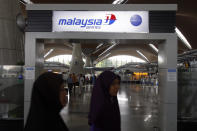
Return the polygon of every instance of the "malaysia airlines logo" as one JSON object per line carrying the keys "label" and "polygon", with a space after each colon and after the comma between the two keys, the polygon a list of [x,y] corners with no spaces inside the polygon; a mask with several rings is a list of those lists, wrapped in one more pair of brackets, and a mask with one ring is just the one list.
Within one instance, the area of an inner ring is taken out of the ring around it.
{"label": "malaysia airlines logo", "polygon": [[109,24],[107,25],[109,25],[113,24],[116,20],[116,16],[113,14],[109,14],[111,15],[107,15],[106,18],[106,22],[104,22]]}
{"label": "malaysia airlines logo", "polygon": [[111,25],[117,20],[115,15],[113,14],[107,14],[105,18],[101,19],[92,19],[94,18],[88,19],[89,18],[85,19],[76,18],[71,18],[65,19],[67,18],[61,19],[58,20],[58,25],[61,26],[80,26],[80,28],[93,29],[101,29],[101,26],[104,25]]}

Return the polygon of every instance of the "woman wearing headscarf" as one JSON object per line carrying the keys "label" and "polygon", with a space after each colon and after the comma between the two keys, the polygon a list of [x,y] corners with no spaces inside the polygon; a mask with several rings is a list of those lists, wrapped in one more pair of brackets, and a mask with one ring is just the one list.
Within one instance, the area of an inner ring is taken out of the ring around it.
{"label": "woman wearing headscarf", "polygon": [[35,82],[33,86],[31,102],[29,113],[25,127],[24,131],[68,131],[67,127],[63,121],[59,113],[60,113],[61,109],[67,104],[67,100],[66,97],[67,93],[65,89],[64,89],[62,76],[60,75],[49,72],[42,74]]}
{"label": "woman wearing headscarf", "polygon": [[91,131],[121,131],[121,126],[120,113],[119,106],[117,98],[117,94],[120,87],[120,77],[112,72],[110,71],[106,71],[102,73],[101,73],[97,79],[93,89],[91,101],[89,117],[89,124],[91,127]]}

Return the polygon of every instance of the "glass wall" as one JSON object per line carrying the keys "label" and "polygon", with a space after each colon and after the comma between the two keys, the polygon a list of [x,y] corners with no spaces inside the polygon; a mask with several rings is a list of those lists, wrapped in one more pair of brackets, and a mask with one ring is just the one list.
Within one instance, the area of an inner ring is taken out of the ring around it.
{"label": "glass wall", "polygon": [[21,66],[0,66],[0,119],[23,119],[24,101],[24,82],[23,67]]}
{"label": "glass wall", "polygon": [[104,60],[100,62],[95,66],[98,67],[118,67],[126,64],[132,62],[140,62],[144,63],[145,61],[141,59],[134,56],[122,55],[117,55],[119,56],[114,56]]}
{"label": "glass wall", "polygon": [[192,67],[188,68],[179,68],[178,71],[178,117],[184,119],[197,120],[197,85],[197,67]]}
{"label": "glass wall", "polygon": [[[72,59],[72,55],[57,55],[59,56],[55,56],[48,59],[45,61],[54,62],[59,62],[63,64],[70,65],[71,59]],[[85,59],[83,59],[83,60],[85,64]]]}
{"label": "glass wall", "polygon": [[70,65],[70,62],[72,58],[72,55],[57,55],[59,56],[55,56],[48,59],[45,61],[54,62],[59,62],[63,64]]}

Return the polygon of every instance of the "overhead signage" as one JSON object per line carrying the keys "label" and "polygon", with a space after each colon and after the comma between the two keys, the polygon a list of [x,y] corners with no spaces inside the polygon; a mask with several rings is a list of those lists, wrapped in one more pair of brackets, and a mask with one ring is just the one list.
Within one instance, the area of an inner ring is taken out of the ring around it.
{"label": "overhead signage", "polygon": [[149,33],[149,15],[148,11],[53,11],[53,32],[110,32],[129,33]]}

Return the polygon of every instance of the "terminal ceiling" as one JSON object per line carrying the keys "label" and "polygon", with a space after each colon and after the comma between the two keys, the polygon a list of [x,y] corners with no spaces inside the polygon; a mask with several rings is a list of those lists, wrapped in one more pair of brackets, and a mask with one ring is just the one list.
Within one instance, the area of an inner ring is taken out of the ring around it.
{"label": "terminal ceiling", "polygon": [[[197,40],[196,33],[197,35],[197,9],[195,6],[196,1],[194,0],[128,0],[127,4],[178,4],[178,10],[176,20],[176,25],[177,27],[183,34],[187,39],[191,45],[193,49],[197,49],[197,44],[195,44]],[[135,53],[137,52],[133,50],[132,49],[138,49],[142,51],[149,59],[154,60],[156,59],[156,55],[154,51],[144,43],[138,44],[139,43],[135,43],[133,44],[121,44],[112,49],[111,53],[113,53],[110,55],[126,54],[141,57]],[[53,4],[105,4],[110,4],[114,1],[112,0],[30,0],[34,3],[40,3],[44,4],[48,3]],[[65,49],[61,47],[60,47],[59,43],[54,42],[53,44],[46,43],[46,47],[47,47],[45,51],[46,52],[51,48],[55,48],[55,51],[48,57],[56,55],[63,54],[65,53],[63,52],[69,52],[66,54],[71,54],[72,47],[68,40],[67,44],[61,46],[65,47]],[[88,43],[86,42],[82,43],[82,47],[84,52],[85,53],[97,50],[96,49],[96,47],[101,43],[99,43],[95,41],[92,43]],[[184,51],[188,50],[181,41],[180,39],[178,43],[179,49],[178,47],[178,52],[181,53]],[[96,57],[106,49],[110,46],[110,42],[99,51],[92,55]],[[129,52],[128,48],[130,48],[131,49]],[[158,43],[154,43],[155,45]]]}

